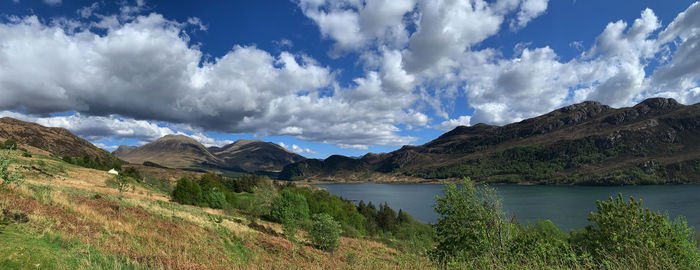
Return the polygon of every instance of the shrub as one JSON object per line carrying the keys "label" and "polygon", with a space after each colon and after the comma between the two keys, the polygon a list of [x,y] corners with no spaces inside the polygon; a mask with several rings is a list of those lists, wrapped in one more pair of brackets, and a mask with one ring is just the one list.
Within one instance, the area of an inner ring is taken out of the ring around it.
{"label": "shrub", "polygon": [[700,252],[696,247],[693,228],[688,227],[686,220],[682,217],[671,222],[668,216],[653,212],[648,209],[642,207],[642,201],[636,201],[632,198],[626,203],[620,193],[615,199],[611,198],[607,201],[596,201],[597,212],[592,212],[587,219],[593,223],[572,236],[572,242],[580,247],[583,251],[588,252],[602,264],[614,262],[646,269],[661,268],[677,268],[700,269]]}
{"label": "shrub", "polygon": [[342,231],[341,225],[337,222],[329,215],[325,213],[321,213],[313,215],[313,221],[311,229],[309,233],[312,239],[313,244],[320,248],[320,249],[332,252],[338,247],[339,243],[339,237]]}
{"label": "shrub", "polygon": [[445,196],[436,198],[434,209],[439,215],[438,221],[434,226],[435,231],[436,249],[430,255],[439,262],[444,263],[450,261],[465,261],[483,255],[493,255],[501,253],[506,246],[509,235],[509,226],[504,221],[500,203],[495,197],[495,192],[492,188],[483,187],[475,188],[467,177],[459,189],[455,184],[446,185],[443,192]]}
{"label": "shrub", "polygon": [[178,182],[176,186],[173,191],[173,200],[179,203],[184,204],[189,204],[194,205],[199,203],[203,201],[203,196],[201,188],[197,183],[193,181],[186,177],[182,177]]}
{"label": "shrub", "polygon": [[270,215],[272,221],[283,223],[285,217],[292,217],[301,220],[309,218],[309,208],[305,197],[304,196],[289,189],[283,189],[274,200]]}
{"label": "shrub", "polygon": [[215,209],[221,209],[226,205],[228,204],[224,192],[218,191],[211,191],[204,193],[204,199],[208,206]]}
{"label": "shrub", "polygon": [[17,149],[17,145],[14,139],[8,139],[3,143],[2,148],[5,149]]}
{"label": "shrub", "polygon": [[9,187],[10,184],[14,184],[16,186],[20,186],[24,181],[20,176],[21,169],[19,168],[13,171],[10,170],[10,165],[16,162],[16,157],[14,151],[0,151],[0,179],[2,179],[2,183],[0,185],[1,188]]}
{"label": "shrub", "polygon": [[535,226],[522,226],[517,233],[510,244],[509,253],[510,261],[516,262],[528,261],[537,266],[542,268],[555,265],[564,266],[568,268],[578,268],[579,261],[575,252],[568,242],[568,235],[561,232],[550,220],[536,222]]}
{"label": "shrub", "polygon": [[289,189],[284,189],[275,199],[270,215],[272,220],[282,223],[285,236],[292,242],[295,242],[296,238],[296,233],[303,221],[309,218],[309,208],[304,196]]}

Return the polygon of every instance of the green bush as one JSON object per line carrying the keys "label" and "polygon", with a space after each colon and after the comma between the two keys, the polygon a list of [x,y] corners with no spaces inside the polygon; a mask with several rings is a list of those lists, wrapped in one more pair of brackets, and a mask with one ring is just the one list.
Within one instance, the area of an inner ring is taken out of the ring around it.
{"label": "green bush", "polygon": [[14,170],[10,170],[10,165],[16,162],[16,155],[14,151],[0,150],[0,178],[2,181],[0,188],[4,188],[9,187],[10,184],[14,184],[16,186],[20,186],[24,181],[20,176],[21,168]]}
{"label": "green bush", "polygon": [[442,263],[453,261],[467,261],[482,255],[494,255],[502,253],[507,246],[510,235],[510,226],[503,219],[504,214],[501,209],[500,201],[496,199],[494,190],[486,187],[474,188],[469,179],[465,179],[460,188],[453,184],[446,185],[442,197],[436,198],[435,211],[439,216],[437,223],[434,225],[436,246],[435,250],[431,253],[431,257]]}
{"label": "green bush", "polygon": [[580,264],[575,251],[568,243],[569,235],[562,233],[550,220],[537,222],[534,226],[521,226],[513,238],[508,250],[509,261],[514,262],[528,261],[539,267],[545,267],[557,265],[560,266],[566,266],[566,268],[575,268]]}
{"label": "green bush", "polygon": [[195,181],[193,181],[186,177],[182,177],[178,182],[174,189],[172,194],[173,200],[179,203],[184,204],[196,205],[203,201],[203,196],[201,188]]}
{"label": "green bush", "polygon": [[339,243],[339,237],[342,232],[341,225],[337,222],[329,215],[325,213],[320,213],[313,216],[313,221],[311,229],[309,233],[312,239],[313,244],[319,248],[328,251],[332,252],[338,247]]}
{"label": "green bush", "polygon": [[301,194],[297,193],[290,189],[285,189],[281,192],[280,192],[274,200],[270,214],[271,221],[282,222],[289,217],[299,220],[308,219],[310,217],[308,204],[305,197]]}
{"label": "green bush", "polygon": [[2,148],[5,149],[17,149],[17,144],[14,139],[8,139],[2,144]]}
{"label": "green bush", "polygon": [[228,204],[224,192],[218,191],[211,191],[204,193],[204,199],[207,205],[212,208],[217,209],[221,209]]}
{"label": "green bush", "polygon": [[599,263],[604,264],[614,262],[646,269],[680,268],[689,269],[700,269],[700,252],[696,247],[693,228],[688,226],[686,220],[682,217],[673,221],[669,220],[668,216],[653,212],[648,209],[642,207],[642,201],[631,199],[626,203],[620,193],[615,199],[611,198],[607,201],[596,201],[597,212],[592,212],[587,219],[594,224],[586,227],[572,236],[572,242],[586,252],[590,253]]}
{"label": "green bush", "polygon": [[279,222],[283,225],[283,230],[285,235],[291,242],[295,242],[296,238],[296,231],[300,228],[302,223],[309,218],[309,208],[304,196],[289,189],[285,189],[275,198],[270,215],[272,220]]}
{"label": "green bush", "polygon": [[365,219],[358,211],[358,209],[352,202],[344,200],[340,197],[336,195],[333,195],[324,190],[314,190],[307,188],[289,188],[291,190],[304,196],[309,206],[310,214],[326,213],[333,217],[333,219],[340,223],[342,228],[348,226],[355,228],[357,233],[361,234],[365,234]]}

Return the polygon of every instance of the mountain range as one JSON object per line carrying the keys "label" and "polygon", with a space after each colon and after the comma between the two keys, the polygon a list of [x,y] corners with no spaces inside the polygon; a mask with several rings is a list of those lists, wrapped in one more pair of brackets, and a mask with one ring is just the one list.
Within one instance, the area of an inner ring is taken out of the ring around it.
{"label": "mountain range", "polygon": [[139,147],[122,145],[111,154],[130,163],[141,164],[145,162],[151,162],[165,167],[201,171],[215,170],[252,173],[280,171],[285,165],[304,160],[304,157],[288,151],[277,144],[255,140],[240,140],[222,147],[206,147],[190,137],[183,135],[168,135]]}
{"label": "mountain range", "polygon": [[280,178],[290,180],[339,181],[397,181],[420,182],[469,177],[475,181],[497,183],[573,184],[608,185],[700,182],[700,103],[688,106],[680,104],[673,99],[651,98],[631,107],[615,109],[597,102],[589,101],[564,107],[541,116],[502,126],[479,124],[472,126],[460,126],[423,145],[417,146],[405,146],[393,152],[381,154],[368,154],[358,159],[341,156],[332,156],[324,160],[309,159],[287,165],[280,174]]}

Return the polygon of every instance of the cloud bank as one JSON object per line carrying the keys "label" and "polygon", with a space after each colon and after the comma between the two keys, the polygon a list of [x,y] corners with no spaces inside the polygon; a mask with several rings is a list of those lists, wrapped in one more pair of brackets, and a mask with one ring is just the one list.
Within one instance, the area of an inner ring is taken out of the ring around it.
{"label": "cloud bank", "polygon": [[[198,139],[208,145],[227,143],[202,136],[207,131],[227,133],[251,133],[261,136],[291,136],[301,140],[332,144],[343,148],[364,149],[371,145],[393,146],[411,143],[418,138],[400,134],[406,129],[431,126],[442,129],[477,123],[504,124],[538,115],[575,102],[595,100],[614,106],[625,106],[652,96],[673,97],[684,103],[700,102],[700,56],[700,4],[694,3],[664,27],[652,10],[646,8],[634,22],[615,21],[604,27],[590,48],[581,48],[581,54],[565,62],[550,46],[535,47],[519,44],[513,57],[508,59],[497,49],[482,47],[480,43],[504,30],[519,31],[547,12],[548,0],[451,1],[417,0],[389,1],[344,1],[303,0],[296,2],[302,12],[317,28],[320,35],[334,44],[328,52],[333,58],[356,53],[365,73],[348,83],[338,82],[338,72],[305,54],[292,52],[292,42],[279,41],[280,53],[274,54],[252,46],[234,45],[225,55],[211,59],[188,36],[193,31],[207,31],[206,22],[196,17],[180,23],[157,13],[143,14],[148,8],[142,1],[135,6],[123,6],[119,14],[100,14],[97,4],[76,11],[79,18],[43,20],[35,16],[7,17],[0,21],[0,87],[3,94],[0,104],[3,114],[34,119],[45,125],[65,127],[91,140],[114,137],[148,141],[166,134],[185,132],[202,135]],[[455,98],[465,98],[474,115],[449,117]],[[69,116],[51,116],[71,111]]]}

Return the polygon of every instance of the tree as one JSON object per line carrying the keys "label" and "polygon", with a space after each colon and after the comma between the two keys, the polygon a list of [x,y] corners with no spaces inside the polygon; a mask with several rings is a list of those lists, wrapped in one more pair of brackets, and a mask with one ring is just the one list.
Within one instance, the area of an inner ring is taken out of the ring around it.
{"label": "tree", "polygon": [[320,249],[328,251],[332,253],[339,245],[339,237],[342,232],[341,225],[337,222],[329,215],[325,213],[321,213],[319,214],[315,214],[312,219],[312,225],[311,230],[309,233],[312,239],[313,244],[320,248]]}
{"label": "tree", "polygon": [[209,207],[216,209],[221,209],[226,205],[228,204],[227,201],[226,197],[224,193],[215,189],[211,190],[204,193],[204,199]]}
{"label": "tree", "polygon": [[14,184],[16,187],[21,185],[25,181],[20,176],[21,168],[18,168],[12,171],[9,169],[10,165],[16,162],[16,155],[14,151],[0,151],[0,179],[2,179],[2,184],[1,182],[0,187],[4,188],[9,187],[10,184]]}
{"label": "tree", "polygon": [[384,204],[380,204],[379,210],[377,214],[377,222],[380,228],[386,232],[395,232],[396,228],[397,215],[395,211],[389,207],[386,201]]}
{"label": "tree", "polygon": [[2,148],[7,149],[11,149],[9,150],[16,149],[17,149],[17,145],[14,139],[7,139],[4,143]]}
{"label": "tree", "polygon": [[270,215],[272,219],[282,223],[285,236],[287,237],[290,242],[294,243],[296,240],[296,233],[300,226],[301,222],[309,218],[309,208],[305,197],[301,194],[294,192],[289,189],[284,189],[275,199]]}
{"label": "tree", "polygon": [[201,203],[203,200],[203,196],[202,191],[199,185],[195,182],[191,180],[187,177],[182,177],[178,182],[173,192],[173,200],[179,203],[184,204],[188,204],[193,205]]}
{"label": "tree", "polygon": [[122,175],[116,175],[114,179],[116,187],[119,193],[119,201],[120,203],[119,212],[121,212],[122,205],[123,199],[123,192],[131,190],[135,190],[135,188],[128,176]]}
{"label": "tree", "polygon": [[438,221],[434,226],[437,246],[431,255],[440,262],[444,263],[452,260],[465,261],[483,254],[499,254],[506,246],[509,234],[507,225],[504,219],[499,200],[496,199],[495,191],[491,188],[483,187],[475,188],[467,177],[461,187],[451,184],[445,186],[442,197],[436,197],[436,203],[433,208],[439,215]]}

